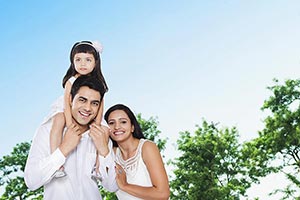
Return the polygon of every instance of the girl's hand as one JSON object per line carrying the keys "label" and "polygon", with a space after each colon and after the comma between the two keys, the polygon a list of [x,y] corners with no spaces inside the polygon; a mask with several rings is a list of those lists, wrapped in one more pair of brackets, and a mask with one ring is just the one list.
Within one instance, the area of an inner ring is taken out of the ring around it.
{"label": "girl's hand", "polygon": [[118,185],[118,186],[122,191],[123,189],[128,183],[127,184],[126,173],[125,171],[117,162],[115,167],[116,175],[116,181]]}

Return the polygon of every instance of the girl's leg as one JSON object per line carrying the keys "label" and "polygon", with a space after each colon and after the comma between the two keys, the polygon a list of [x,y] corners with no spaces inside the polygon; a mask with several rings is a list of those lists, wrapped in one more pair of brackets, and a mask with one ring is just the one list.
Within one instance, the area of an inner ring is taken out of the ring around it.
{"label": "girl's leg", "polygon": [[65,120],[64,113],[58,113],[53,117],[53,121],[52,126],[50,133],[50,148],[52,154],[58,147],[61,143],[63,135],[63,131],[65,126]]}
{"label": "girl's leg", "polygon": [[98,114],[95,119],[96,126],[97,125],[101,125],[102,119],[102,115],[100,115]]}
{"label": "girl's leg", "polygon": [[96,154],[96,160],[95,167],[97,172],[99,172],[99,168],[100,164],[98,156],[98,151]]}
{"label": "girl's leg", "polygon": [[[94,168],[92,175],[92,177],[94,177],[98,179],[101,179],[101,177],[99,169],[100,163],[98,155],[98,152],[96,152],[96,160]],[[105,131],[109,131],[109,127],[108,127],[105,125],[101,124],[101,120],[100,123],[100,124],[103,129],[105,129]]]}
{"label": "girl's leg", "polygon": [[98,180],[102,181],[102,177],[99,170],[100,163],[98,157],[98,153],[96,153],[96,161],[94,167],[92,171],[91,178],[97,182],[97,180]]}
{"label": "girl's leg", "polygon": [[[65,126],[65,120],[64,113],[58,113],[53,117],[53,121],[50,133],[50,150],[52,154],[57,148],[58,148],[62,141],[64,128]],[[53,175],[56,177],[62,177],[66,175],[64,171],[64,169],[62,165],[61,168]]]}
{"label": "girl's leg", "polygon": [[[96,154],[96,160],[92,173],[92,179],[97,180],[97,179],[101,180],[102,179],[99,169],[100,164],[98,155],[98,151]],[[99,109],[98,113],[95,119],[96,126],[97,125],[99,125],[103,127],[101,123],[103,119],[103,113],[104,101],[103,99]],[[104,126],[104,128],[108,128],[106,127]]]}

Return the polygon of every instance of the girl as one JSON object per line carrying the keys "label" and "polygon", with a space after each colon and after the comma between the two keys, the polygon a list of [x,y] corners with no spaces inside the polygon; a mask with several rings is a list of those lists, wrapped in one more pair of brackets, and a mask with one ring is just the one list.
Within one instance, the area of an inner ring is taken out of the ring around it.
{"label": "girl", "polygon": [[110,128],[110,136],[113,142],[116,161],[116,179],[119,189],[116,193],[118,199],[122,200],[151,199],[168,199],[170,193],[168,179],[158,147],[152,141],[146,140],[136,119],[132,111],[127,106],[120,104],[118,104],[108,109],[104,117]]}
{"label": "girl", "polygon": [[[71,64],[64,77],[62,83],[63,88],[65,89],[63,98],[58,99],[52,108],[52,113],[50,117],[47,118],[53,118],[53,124],[50,133],[50,147],[51,153],[55,151],[61,143],[65,126],[68,127],[72,124],[71,110],[70,103],[70,93],[73,82],[81,75],[87,75],[94,76],[102,82],[107,92],[108,88],[103,75],[101,71],[101,64],[100,53],[102,53],[102,48],[100,44],[96,42],[82,41],[74,44],[71,50],[70,56],[70,60]],[[103,100],[96,118],[96,124],[100,125],[101,123],[103,112]],[[62,166],[58,171],[53,175],[58,178],[66,175],[64,171]],[[98,161],[97,156],[94,171],[92,172],[97,178]],[[106,124],[104,121],[104,125]]]}

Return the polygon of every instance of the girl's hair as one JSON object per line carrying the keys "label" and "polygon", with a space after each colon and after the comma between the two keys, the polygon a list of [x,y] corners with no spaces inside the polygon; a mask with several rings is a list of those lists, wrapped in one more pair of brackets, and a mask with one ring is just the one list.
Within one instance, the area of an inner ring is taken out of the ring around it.
{"label": "girl's hair", "polygon": [[77,74],[76,69],[75,71],[75,66],[73,62],[75,54],[80,53],[88,53],[93,54],[93,55],[95,59],[95,67],[91,73],[88,75],[93,76],[102,82],[105,87],[106,92],[108,91],[108,87],[107,85],[104,77],[101,70],[101,60],[100,55],[96,48],[94,46],[92,42],[88,41],[82,41],[74,44],[71,50],[70,55],[70,60],[71,64],[64,77],[62,83],[63,88],[64,88],[66,83],[69,79],[71,77]]}
{"label": "girl's hair", "polygon": [[[126,106],[122,104],[117,104],[109,108],[106,112],[104,116],[104,118],[108,124],[108,118],[110,114],[111,113],[116,110],[121,110],[125,112],[129,118],[131,123],[134,127],[134,130],[132,134],[134,138],[139,138],[137,139],[145,138],[145,137],[142,132],[142,130],[135,116],[131,110]],[[112,139],[114,148],[115,147],[118,147],[118,144]]]}

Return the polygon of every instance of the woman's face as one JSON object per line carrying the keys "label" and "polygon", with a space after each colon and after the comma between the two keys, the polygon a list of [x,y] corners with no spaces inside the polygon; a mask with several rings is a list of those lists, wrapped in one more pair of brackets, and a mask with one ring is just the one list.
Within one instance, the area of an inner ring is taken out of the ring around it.
{"label": "woman's face", "polygon": [[75,67],[75,70],[81,75],[86,75],[91,73],[95,67],[96,62],[94,57],[93,54],[87,53],[76,53],[74,56],[73,62]]}
{"label": "woman's face", "polygon": [[108,124],[111,130],[110,134],[111,138],[117,142],[121,142],[130,137],[132,137],[132,133],[134,130],[134,126],[132,125],[130,120],[127,114],[122,110],[116,110],[112,112],[111,112],[108,117]]}

